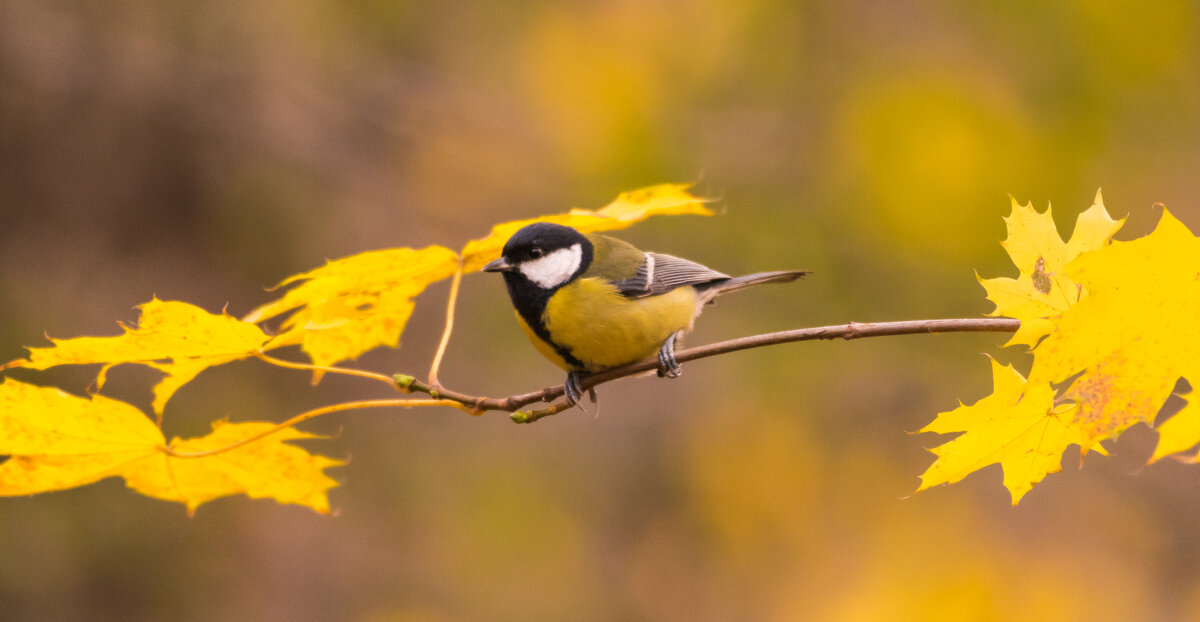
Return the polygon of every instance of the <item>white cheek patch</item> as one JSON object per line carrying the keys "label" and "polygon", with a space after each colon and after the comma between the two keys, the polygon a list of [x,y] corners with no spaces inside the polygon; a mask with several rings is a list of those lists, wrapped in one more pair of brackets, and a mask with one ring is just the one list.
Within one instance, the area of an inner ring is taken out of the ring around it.
{"label": "white cheek patch", "polygon": [[549,289],[562,285],[576,272],[582,262],[582,248],[580,244],[575,244],[568,248],[558,249],[538,259],[521,263],[519,267],[520,272],[531,281],[541,287]]}

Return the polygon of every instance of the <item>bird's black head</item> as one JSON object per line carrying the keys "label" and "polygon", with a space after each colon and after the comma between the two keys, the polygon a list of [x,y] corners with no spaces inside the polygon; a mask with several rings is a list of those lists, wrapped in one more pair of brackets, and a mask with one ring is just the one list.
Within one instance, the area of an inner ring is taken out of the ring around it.
{"label": "bird's black head", "polygon": [[503,249],[501,258],[483,267],[484,271],[502,272],[515,302],[518,290],[529,288],[552,291],[582,274],[592,262],[594,248],[587,238],[571,227],[549,223],[534,223],[519,230],[507,241]]}
{"label": "bird's black head", "polygon": [[[554,344],[541,318],[547,303],[555,291],[583,273],[592,262],[594,247],[588,239],[573,228],[549,223],[535,223],[520,229],[505,244],[501,257],[484,267],[484,271],[502,273],[513,305],[524,321],[543,341]],[[570,355],[567,351],[562,351],[564,358]]]}

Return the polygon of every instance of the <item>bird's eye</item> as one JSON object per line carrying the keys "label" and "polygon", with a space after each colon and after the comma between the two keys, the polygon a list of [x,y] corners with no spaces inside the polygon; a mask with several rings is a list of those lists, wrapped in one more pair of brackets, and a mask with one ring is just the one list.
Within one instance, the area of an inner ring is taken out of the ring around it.
{"label": "bird's eye", "polygon": [[544,253],[540,247],[534,247],[529,250],[527,254],[530,259],[537,259],[542,257]]}

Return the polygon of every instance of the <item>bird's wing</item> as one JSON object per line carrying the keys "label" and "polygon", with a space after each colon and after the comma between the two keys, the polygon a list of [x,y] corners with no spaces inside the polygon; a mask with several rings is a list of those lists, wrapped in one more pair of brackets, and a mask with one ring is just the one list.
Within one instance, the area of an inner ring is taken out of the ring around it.
{"label": "bird's wing", "polygon": [[728,275],[711,269],[697,263],[669,255],[654,253],[646,253],[643,262],[637,269],[635,276],[614,283],[622,295],[631,298],[636,298],[661,294],[684,285],[702,285],[729,279]]}

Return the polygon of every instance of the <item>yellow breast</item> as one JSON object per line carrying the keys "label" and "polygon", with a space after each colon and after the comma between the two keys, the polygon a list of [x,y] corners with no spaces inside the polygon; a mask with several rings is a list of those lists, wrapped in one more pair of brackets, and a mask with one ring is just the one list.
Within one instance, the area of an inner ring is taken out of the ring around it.
{"label": "yellow breast", "polygon": [[[583,278],[564,286],[547,303],[543,316],[543,322],[553,342],[569,351],[570,355],[584,364],[584,371],[596,372],[634,362],[654,355],[668,337],[678,330],[689,330],[698,310],[695,290],[691,287],[681,287],[657,296],[632,299],[621,295],[612,284],[600,279]],[[540,352],[563,369],[570,371],[572,367],[553,347],[540,339],[522,321],[522,326]]]}

